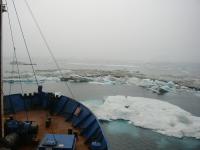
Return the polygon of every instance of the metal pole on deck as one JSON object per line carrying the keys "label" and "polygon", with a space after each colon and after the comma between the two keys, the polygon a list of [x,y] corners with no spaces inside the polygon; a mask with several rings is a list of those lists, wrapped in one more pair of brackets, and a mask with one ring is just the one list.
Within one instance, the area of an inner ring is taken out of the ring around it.
{"label": "metal pole on deck", "polygon": [[2,57],[3,59],[2,54],[2,19],[3,7],[2,0],[0,0],[0,88],[1,92],[0,101],[0,137],[4,136],[3,135],[3,88],[2,75],[3,68],[2,61],[3,63]]}

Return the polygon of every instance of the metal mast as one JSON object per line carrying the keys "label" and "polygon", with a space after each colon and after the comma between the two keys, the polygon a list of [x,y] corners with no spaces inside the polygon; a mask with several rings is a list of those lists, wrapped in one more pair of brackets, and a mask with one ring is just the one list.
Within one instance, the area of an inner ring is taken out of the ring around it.
{"label": "metal mast", "polygon": [[3,0],[0,0],[0,93],[1,91],[0,100],[0,137],[4,136],[3,135],[3,84],[2,80],[3,76],[3,64],[2,49],[2,15],[5,10],[6,12],[5,7],[5,6],[2,1]]}
{"label": "metal mast", "polygon": [[0,0],[0,88],[1,92],[0,101],[0,116],[1,114],[0,119],[0,137],[2,137],[2,129],[3,131],[2,127],[3,123],[2,119],[3,121],[2,115],[3,115],[2,111],[3,112],[2,108],[3,104],[3,92],[2,73],[3,69],[1,68],[3,67],[2,62],[3,62],[2,59],[2,19],[3,7],[2,0]]}

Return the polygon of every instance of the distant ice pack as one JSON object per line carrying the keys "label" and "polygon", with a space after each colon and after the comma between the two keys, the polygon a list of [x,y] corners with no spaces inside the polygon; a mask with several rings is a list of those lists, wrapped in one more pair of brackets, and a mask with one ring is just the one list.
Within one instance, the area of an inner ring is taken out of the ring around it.
{"label": "distant ice pack", "polygon": [[179,107],[164,101],[154,99],[139,97],[112,96],[108,96],[102,105],[96,105],[92,103],[85,104],[92,109],[99,119],[111,121],[112,120],[116,120],[120,119],[127,120],[133,124],[142,127],[147,128],[159,133],[180,138],[183,137],[192,137],[200,139],[200,117],[193,116],[192,114],[184,110]]}

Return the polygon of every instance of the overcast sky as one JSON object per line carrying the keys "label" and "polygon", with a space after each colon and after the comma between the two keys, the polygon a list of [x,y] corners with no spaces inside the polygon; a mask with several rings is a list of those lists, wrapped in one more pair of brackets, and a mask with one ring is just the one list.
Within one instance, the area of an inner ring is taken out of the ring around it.
{"label": "overcast sky", "polygon": [[[141,61],[153,61],[176,62],[200,62],[200,0],[27,0],[31,7],[56,57],[69,58],[96,59],[101,59]],[[32,56],[49,57],[46,49],[25,5],[24,0],[15,0],[27,42]],[[18,55],[22,56],[26,56],[24,45],[22,40],[11,0],[8,0],[12,24]],[[11,56],[11,40],[9,32],[7,15],[4,13],[4,56]]]}

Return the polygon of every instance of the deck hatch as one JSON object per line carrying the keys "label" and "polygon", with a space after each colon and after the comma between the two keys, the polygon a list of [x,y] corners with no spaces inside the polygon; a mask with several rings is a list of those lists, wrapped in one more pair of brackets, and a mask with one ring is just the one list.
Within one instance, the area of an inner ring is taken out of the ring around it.
{"label": "deck hatch", "polygon": [[74,150],[75,148],[76,140],[74,135],[60,134],[46,134],[42,140],[39,146],[38,150],[44,150],[48,149],[57,150]]}

